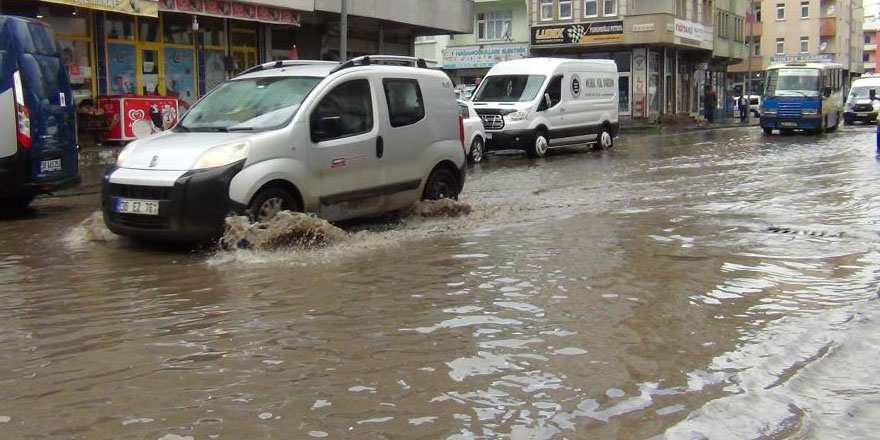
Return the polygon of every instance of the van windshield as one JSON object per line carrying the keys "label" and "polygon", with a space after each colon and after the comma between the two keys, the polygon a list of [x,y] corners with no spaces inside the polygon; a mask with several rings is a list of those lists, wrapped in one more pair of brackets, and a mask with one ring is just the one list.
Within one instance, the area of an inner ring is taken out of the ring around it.
{"label": "van windshield", "polygon": [[286,123],[293,117],[306,97],[322,79],[314,77],[264,77],[229,81],[219,86],[203,99],[195,104],[185,116],[178,127],[184,131],[247,131],[267,129],[277,127]]}
{"label": "van windshield", "polygon": [[879,94],[880,94],[880,87],[861,86],[857,86],[852,88],[850,92],[851,97],[857,99],[870,99],[870,91],[873,90]]}
{"label": "van windshield", "polygon": [[547,76],[539,75],[498,75],[486,77],[482,83],[477,94],[472,101],[481,102],[525,102],[533,100],[537,95]]}

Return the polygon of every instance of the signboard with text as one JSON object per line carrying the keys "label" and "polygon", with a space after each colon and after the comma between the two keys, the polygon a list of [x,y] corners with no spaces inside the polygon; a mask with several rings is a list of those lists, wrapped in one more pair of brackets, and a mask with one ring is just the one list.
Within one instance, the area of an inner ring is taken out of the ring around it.
{"label": "signboard with text", "polygon": [[801,54],[789,56],[783,55],[770,56],[770,63],[774,63],[805,62],[831,62],[835,59],[832,54]]}
{"label": "signboard with text", "polygon": [[507,45],[450,47],[443,51],[443,69],[452,69],[490,68],[500,62],[524,58],[528,57],[528,44],[506,44]]}
{"label": "signboard with text", "polygon": [[616,21],[594,22],[569,25],[555,25],[535,26],[531,28],[531,42],[532,46],[577,45],[619,43],[624,42],[624,27],[622,19]]}
{"label": "signboard with text", "polygon": [[684,38],[701,42],[706,41],[711,41],[713,38],[713,32],[711,27],[708,27],[701,24],[687,20],[678,19],[676,18],[674,23],[675,35],[677,37]]}

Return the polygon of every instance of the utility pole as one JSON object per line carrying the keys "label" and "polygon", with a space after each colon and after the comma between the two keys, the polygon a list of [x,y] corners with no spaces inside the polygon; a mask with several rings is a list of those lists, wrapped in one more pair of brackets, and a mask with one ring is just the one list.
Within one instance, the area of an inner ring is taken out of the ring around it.
{"label": "utility pole", "polygon": [[749,27],[746,59],[747,65],[747,75],[745,85],[745,89],[743,93],[746,97],[746,117],[745,122],[747,126],[750,123],[751,115],[751,94],[752,64],[751,60],[752,56],[754,40],[753,35],[753,29],[756,19],[754,12],[754,3],[750,0],[749,1],[749,8],[747,14],[746,21]]}
{"label": "utility pole", "polygon": [[340,53],[339,57],[341,62],[347,61],[347,41],[348,13],[347,8],[348,0],[341,0],[341,9],[340,16],[341,14],[340,25]]}

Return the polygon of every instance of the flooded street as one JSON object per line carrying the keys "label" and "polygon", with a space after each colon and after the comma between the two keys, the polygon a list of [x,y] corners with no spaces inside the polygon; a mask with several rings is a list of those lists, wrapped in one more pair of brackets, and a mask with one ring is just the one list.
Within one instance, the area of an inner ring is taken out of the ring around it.
{"label": "flooded street", "polygon": [[880,172],[873,129],[859,127],[824,136],[764,136],[755,128],[621,139],[613,151],[563,150],[542,161],[505,153],[471,169],[462,198],[472,212],[454,217],[410,214],[398,219],[341,225],[324,245],[291,249],[218,251],[148,245],[115,237],[102,227],[97,195],[39,200],[27,215],[0,219],[0,438],[208,439],[213,438],[635,439],[870,438],[880,429],[880,245]]}

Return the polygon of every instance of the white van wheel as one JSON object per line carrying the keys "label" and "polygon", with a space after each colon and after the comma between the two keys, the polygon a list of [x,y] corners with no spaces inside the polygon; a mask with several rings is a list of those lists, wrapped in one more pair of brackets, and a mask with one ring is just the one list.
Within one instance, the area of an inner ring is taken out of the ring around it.
{"label": "white van wheel", "polygon": [[602,149],[609,149],[613,147],[613,137],[611,133],[607,128],[603,127],[598,136],[597,143],[598,147]]}
{"label": "white van wheel", "polygon": [[538,158],[544,158],[549,148],[549,141],[547,136],[545,132],[541,131],[537,133],[531,149],[528,152],[530,156]]}
{"label": "white van wheel", "polygon": [[252,199],[249,209],[251,219],[256,222],[264,222],[270,220],[282,211],[302,211],[295,198],[285,190],[278,187],[270,187],[262,190]]}

